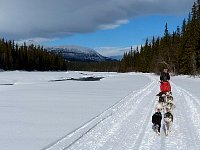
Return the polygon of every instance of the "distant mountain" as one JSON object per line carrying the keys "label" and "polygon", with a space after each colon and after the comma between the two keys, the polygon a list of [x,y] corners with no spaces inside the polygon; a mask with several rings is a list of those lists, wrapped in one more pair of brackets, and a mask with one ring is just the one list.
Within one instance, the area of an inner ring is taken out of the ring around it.
{"label": "distant mountain", "polygon": [[121,60],[123,57],[123,55],[118,55],[116,56],[109,56],[109,58],[117,60]]}
{"label": "distant mountain", "polygon": [[72,61],[76,61],[91,62],[95,62],[112,61],[117,61],[113,59],[108,57],[103,56],[98,53],[94,50],[90,48],[78,46],[60,46],[58,47],[47,47],[46,49],[49,51],[51,51],[55,53],[61,53],[63,56],[65,60]]}
{"label": "distant mountain", "polygon": [[108,57],[113,59],[120,60],[122,59],[125,52],[129,52],[131,49],[131,47],[96,47],[95,50],[101,54]]}

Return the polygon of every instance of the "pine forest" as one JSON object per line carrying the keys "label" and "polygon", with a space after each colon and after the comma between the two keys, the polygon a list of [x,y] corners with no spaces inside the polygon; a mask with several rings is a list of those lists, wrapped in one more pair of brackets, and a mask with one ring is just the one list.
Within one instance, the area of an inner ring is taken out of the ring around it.
{"label": "pine forest", "polygon": [[132,71],[137,72],[145,72],[158,73],[165,67],[169,68],[170,72],[176,74],[182,74],[195,75],[200,74],[200,0],[197,0],[193,5],[191,11],[188,16],[188,18],[183,20],[181,28],[178,25],[174,32],[169,34],[167,22],[164,28],[164,33],[162,37],[147,38],[145,43],[135,49],[131,47],[129,52],[124,53],[123,57],[120,61],[106,62],[71,62],[64,60],[61,54],[57,54],[50,52],[46,51],[42,46],[28,45],[27,47],[26,43],[20,46],[11,40],[6,40],[3,38],[0,39],[0,68],[4,70],[21,70],[34,71],[32,70],[44,71],[55,70],[53,71],[64,70],[75,70],[98,71],[105,71],[128,72]]}

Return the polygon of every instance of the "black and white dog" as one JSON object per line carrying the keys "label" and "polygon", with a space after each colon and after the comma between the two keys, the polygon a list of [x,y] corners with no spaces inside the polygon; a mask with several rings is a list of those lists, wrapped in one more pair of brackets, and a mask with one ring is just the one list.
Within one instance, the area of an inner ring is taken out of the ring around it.
{"label": "black and white dog", "polygon": [[161,92],[159,93],[155,96],[159,96],[159,100],[162,101],[160,100],[164,101],[162,102],[173,101],[173,99],[172,92],[168,92],[164,93],[165,92]]}
{"label": "black and white dog", "polygon": [[173,116],[171,112],[166,112],[164,115],[164,126],[165,134],[168,135],[171,130],[172,125],[173,121]]}
{"label": "black and white dog", "polygon": [[166,102],[173,102],[173,100],[174,100],[172,95],[168,96],[166,96]]}
{"label": "black and white dog", "polygon": [[165,112],[168,112],[173,113],[174,108],[176,107],[173,102],[174,101],[170,101],[166,103],[165,106]]}
{"label": "black and white dog", "polygon": [[162,108],[161,112],[163,110],[165,103],[165,94],[164,96],[162,92],[161,92],[158,94],[156,95],[159,96],[158,104],[156,105],[156,109],[158,106]]}

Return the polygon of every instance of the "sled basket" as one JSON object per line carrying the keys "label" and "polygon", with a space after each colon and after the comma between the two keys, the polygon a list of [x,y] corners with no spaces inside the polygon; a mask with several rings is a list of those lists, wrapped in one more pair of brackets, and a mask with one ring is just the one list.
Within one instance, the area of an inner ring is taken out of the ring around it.
{"label": "sled basket", "polygon": [[168,81],[166,82],[162,82],[160,85],[160,91],[163,92],[170,92],[171,90],[171,86],[169,82]]}

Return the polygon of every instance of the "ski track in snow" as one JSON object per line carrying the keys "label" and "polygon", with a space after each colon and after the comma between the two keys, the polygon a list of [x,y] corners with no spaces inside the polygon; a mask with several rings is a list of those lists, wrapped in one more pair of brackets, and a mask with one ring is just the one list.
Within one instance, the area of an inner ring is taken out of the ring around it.
{"label": "ski track in snow", "polygon": [[156,95],[159,91],[159,85],[158,80],[155,76],[147,75],[152,80],[146,87],[138,91],[134,91],[119,102],[112,106],[101,114],[84,125],[71,133],[60,139],[54,143],[43,149],[48,150],[149,150],[147,149],[156,150],[173,150],[171,149],[180,150],[195,150],[199,149],[200,145],[200,100],[195,97],[188,91],[180,87],[173,83],[171,83],[174,100],[176,107],[173,112],[174,116],[174,120],[172,130],[168,136],[165,136],[163,128],[163,121],[161,128],[161,134],[159,137],[152,129],[151,117],[154,112],[154,108],[157,102],[158,98]]}
{"label": "ski track in snow", "polygon": [[200,104],[198,99],[196,98],[190,93],[184,89],[181,88],[177,86],[175,86],[176,89],[178,94],[178,98],[177,102],[180,108],[181,109],[176,109],[178,110],[180,115],[177,117],[177,121],[179,118],[180,122],[180,123],[176,124],[179,125],[179,129],[178,127],[179,133],[185,134],[187,136],[182,136],[183,141],[185,141],[186,142],[181,144],[185,146],[185,149],[189,149],[194,150],[199,149],[200,145]]}

